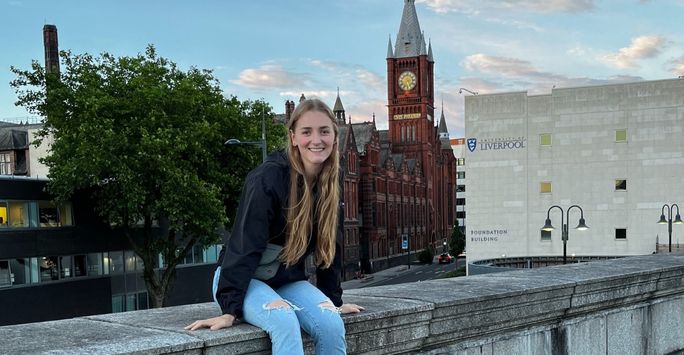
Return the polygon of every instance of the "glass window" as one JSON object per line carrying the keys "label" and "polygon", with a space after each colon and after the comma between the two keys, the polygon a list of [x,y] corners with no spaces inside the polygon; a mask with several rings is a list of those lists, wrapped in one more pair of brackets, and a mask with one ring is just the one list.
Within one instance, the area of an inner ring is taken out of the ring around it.
{"label": "glass window", "polygon": [[124,310],[124,300],[122,295],[113,295],[112,298],[112,313],[123,312]]}
{"label": "glass window", "polygon": [[541,240],[551,240],[551,231],[547,231],[541,230]]}
{"label": "glass window", "polygon": [[615,141],[618,142],[626,142],[627,140],[627,130],[625,129],[619,129],[615,131]]}
{"label": "glass window", "polygon": [[103,274],[102,258],[102,254],[98,253],[92,253],[87,255],[88,276],[98,276]]}
{"label": "glass window", "polygon": [[40,260],[40,278],[42,282],[49,281],[58,280],[59,278],[58,259],[55,255],[50,257],[42,257]]}
{"label": "glass window", "polygon": [[124,272],[124,265],[123,252],[121,251],[111,251],[113,252],[109,252],[109,259],[110,273],[113,274],[120,274]]}
{"label": "glass window", "polygon": [[551,182],[541,182],[540,185],[540,193],[551,193],[552,191],[552,186]]}
{"label": "glass window", "polygon": [[[193,262],[193,254],[191,249],[185,256],[184,260],[183,260],[182,264],[192,264]],[[180,254],[181,250],[182,249],[177,249],[177,254]]]}
{"label": "glass window", "polygon": [[9,226],[8,225],[8,209],[7,202],[2,201],[4,202],[0,202],[0,228]]}
{"label": "glass window", "polygon": [[29,284],[31,280],[30,259],[26,258],[27,259],[22,258],[18,259],[14,259],[10,260],[11,275],[13,279],[13,284]]}
{"label": "glass window", "polygon": [[466,199],[464,198],[457,198],[456,201],[456,205],[466,205]]}
{"label": "glass window", "polygon": [[59,214],[60,222],[61,226],[73,226],[72,206],[70,202],[66,202],[59,206]]}
{"label": "glass window", "polygon": [[87,276],[87,260],[86,255],[75,255],[73,258],[73,266],[74,276],[77,277],[83,276]]}
{"label": "glass window", "polygon": [[456,193],[457,192],[465,192],[466,190],[466,186],[464,185],[457,185]]}
{"label": "glass window", "polygon": [[625,239],[627,238],[626,233],[626,228],[616,228],[615,231],[615,239]]}
{"label": "glass window", "polygon": [[125,311],[133,311],[137,309],[136,305],[137,295],[135,294],[129,294],[127,295],[126,296],[126,300],[125,305],[126,307]]}
{"label": "glass window", "polygon": [[192,249],[194,263],[201,263],[205,262],[203,258],[203,247],[200,245],[194,245]]}
{"label": "glass window", "polygon": [[142,272],[144,269],[144,263],[142,258],[136,254],[136,270],[140,272]]}
{"label": "glass window", "polygon": [[626,190],[626,180],[624,179],[616,179],[615,182],[615,190],[618,191],[622,191]]}
{"label": "glass window", "polygon": [[138,309],[147,309],[149,308],[148,303],[148,296],[147,292],[141,292],[137,294],[137,298],[138,304],[137,303]]}
{"label": "glass window", "polygon": [[109,253],[105,252],[102,254],[103,269],[102,267],[103,272],[105,275],[109,275],[110,274],[110,270],[111,260],[109,256]]}
{"label": "glass window", "polygon": [[9,211],[8,222],[10,227],[15,227],[13,228],[22,227],[29,227],[29,216],[28,203],[24,201],[11,201],[8,203]]}
{"label": "glass window", "polygon": [[68,278],[73,277],[72,261],[72,257],[70,256],[61,256],[59,257],[60,273],[61,277],[59,278]]}
{"label": "glass window", "polygon": [[0,287],[7,287],[12,285],[9,266],[9,261],[5,260],[0,260]]}
{"label": "glass window", "polygon": [[50,201],[38,201],[38,213],[39,217],[40,227],[58,227],[60,226],[58,210],[54,203]]}
{"label": "glass window", "polygon": [[461,218],[466,218],[466,212],[464,211],[457,211],[456,214],[456,218],[463,219]]}
{"label": "glass window", "polygon": [[215,262],[218,260],[218,256],[217,251],[219,247],[216,245],[212,245],[207,248],[206,253],[207,256],[206,259],[207,262]]}
{"label": "glass window", "polygon": [[465,165],[465,158],[458,158],[457,160],[457,164],[458,166],[462,166]]}
{"label": "glass window", "polygon": [[465,171],[459,171],[461,172],[457,172],[457,178],[460,179],[465,179]]}
{"label": "glass window", "polygon": [[36,201],[29,201],[31,202],[27,202],[28,206],[29,216],[29,226],[33,228],[37,228],[39,225],[39,213],[38,202]]}
{"label": "glass window", "polygon": [[11,153],[9,152],[3,152],[1,153],[0,154],[0,175],[12,175],[13,173],[13,169],[11,157]]}
{"label": "glass window", "polygon": [[136,255],[133,251],[129,250],[128,250],[124,252],[125,260],[125,268],[126,272],[134,272],[136,269]]}
{"label": "glass window", "polygon": [[552,137],[550,133],[543,133],[541,134],[540,135],[540,146],[551,146],[552,144]]}
{"label": "glass window", "polygon": [[36,257],[33,257],[27,260],[30,260],[30,268],[31,278],[30,276],[31,283],[36,283],[40,282],[40,272],[39,261],[40,259]]}

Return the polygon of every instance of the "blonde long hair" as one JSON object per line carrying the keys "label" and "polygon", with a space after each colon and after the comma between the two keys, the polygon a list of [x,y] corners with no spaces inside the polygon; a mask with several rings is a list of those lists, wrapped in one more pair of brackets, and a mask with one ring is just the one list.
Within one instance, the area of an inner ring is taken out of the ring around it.
{"label": "blonde long hair", "polygon": [[[314,263],[327,269],[332,263],[335,253],[335,245],[338,225],[340,193],[339,182],[339,172],[338,129],[334,115],[330,108],[323,102],[317,99],[309,99],[299,103],[288,123],[288,138],[287,155],[290,165],[289,199],[287,213],[287,222],[286,227],[287,239],[280,259],[287,265],[293,265],[303,256],[306,251],[313,226],[314,206],[317,215],[318,229]],[[305,171],[301,156],[297,147],[293,146],[291,135],[302,115],[310,111],[322,112],[330,118],[335,136],[331,154],[325,162],[317,179],[320,196],[315,207],[312,189],[304,175]]]}

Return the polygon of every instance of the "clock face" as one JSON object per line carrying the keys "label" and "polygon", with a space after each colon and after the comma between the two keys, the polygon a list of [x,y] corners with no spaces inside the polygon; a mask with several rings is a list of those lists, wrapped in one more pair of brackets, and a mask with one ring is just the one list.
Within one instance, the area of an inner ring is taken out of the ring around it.
{"label": "clock face", "polygon": [[416,76],[413,72],[409,71],[405,71],[400,74],[398,82],[400,88],[406,91],[413,89],[416,85]]}

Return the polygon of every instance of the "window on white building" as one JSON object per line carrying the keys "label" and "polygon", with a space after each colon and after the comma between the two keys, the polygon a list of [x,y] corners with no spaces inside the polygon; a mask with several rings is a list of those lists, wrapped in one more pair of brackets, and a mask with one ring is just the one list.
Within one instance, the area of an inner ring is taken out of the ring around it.
{"label": "window on white building", "polygon": [[551,182],[541,182],[540,185],[540,193],[551,193],[552,191],[552,186]]}
{"label": "window on white building", "polygon": [[615,131],[615,141],[618,142],[627,142],[627,130],[625,129],[619,129]]}
{"label": "window on white building", "polygon": [[465,171],[460,171],[458,172],[457,173],[457,179],[465,179]]}
{"label": "window on white building", "polygon": [[618,191],[626,191],[626,189],[627,183],[625,179],[616,179],[615,182],[615,190]]}
{"label": "window on white building", "polygon": [[540,146],[551,146],[552,144],[552,137],[550,133],[543,133],[541,134],[540,135]]}
{"label": "window on white building", "polygon": [[551,233],[553,232],[549,231],[541,230],[541,239],[542,241],[546,241],[551,240]]}
{"label": "window on white building", "polygon": [[625,239],[627,238],[626,231],[627,231],[626,228],[616,228],[615,231],[615,239]]}
{"label": "window on white building", "polygon": [[457,164],[458,166],[462,166],[465,165],[465,158],[458,158],[457,160]]}

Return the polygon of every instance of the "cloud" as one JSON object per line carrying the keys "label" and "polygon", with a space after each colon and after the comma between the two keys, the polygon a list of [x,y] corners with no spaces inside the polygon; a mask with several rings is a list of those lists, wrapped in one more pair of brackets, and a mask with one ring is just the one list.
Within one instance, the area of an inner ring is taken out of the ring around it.
{"label": "cloud", "polygon": [[418,0],[417,3],[424,3],[433,11],[439,13],[457,12],[476,15],[482,12],[489,12],[492,10],[506,10],[525,11],[543,13],[552,13],[556,12],[567,13],[576,13],[589,11],[595,8],[594,0],[476,0]]}
{"label": "cloud", "polygon": [[[289,91],[279,92],[279,96],[286,98],[292,98],[294,97],[299,98],[303,93],[306,98],[318,98],[325,101],[329,101],[331,99],[335,99],[337,95],[337,91],[327,90],[305,90],[301,91]],[[353,94],[353,92],[347,91],[340,91],[340,96],[343,97]]]}
{"label": "cloud", "polygon": [[668,63],[671,67],[670,66],[669,71],[679,76],[680,76],[684,75],[684,55],[680,57],[681,58],[674,59],[668,62]]}
{"label": "cloud", "polygon": [[354,82],[359,83],[366,87],[369,90],[385,90],[385,78],[371,71],[360,65],[313,59],[308,62],[314,66],[325,70],[329,72],[339,80],[339,82]]}
{"label": "cloud", "polygon": [[347,118],[351,117],[353,123],[365,122],[373,120],[373,114],[375,114],[376,120],[376,125],[378,129],[388,129],[388,120],[387,118],[388,114],[386,105],[387,105],[386,100],[378,99],[374,100],[363,100],[346,107],[345,106]]}
{"label": "cloud", "polygon": [[602,79],[596,79],[584,77],[570,77],[565,75],[542,71],[527,61],[514,58],[491,56],[483,54],[475,54],[465,58],[462,64],[466,69],[484,74],[488,78],[484,81],[478,82],[483,79],[468,79],[473,81],[463,85],[470,90],[482,93],[498,90],[526,90],[531,94],[548,94],[552,88],[587,86],[640,81],[644,79],[637,76],[613,76]]}
{"label": "cloud", "polygon": [[502,19],[494,17],[487,17],[485,21],[496,24],[513,27],[524,30],[531,30],[537,32],[544,32],[545,29],[532,23],[515,20],[510,20]]}
{"label": "cloud", "polygon": [[623,69],[638,68],[639,66],[636,62],[641,59],[656,57],[666,45],[666,42],[664,38],[659,36],[641,36],[633,39],[629,47],[625,47],[618,50],[618,52],[602,56],[601,59],[610,64]]}
{"label": "cloud", "polygon": [[247,87],[251,89],[279,89],[297,87],[307,87],[307,75],[286,70],[282,66],[273,64],[267,64],[257,68],[251,68],[242,70],[239,75],[239,79],[231,80],[231,83]]}

